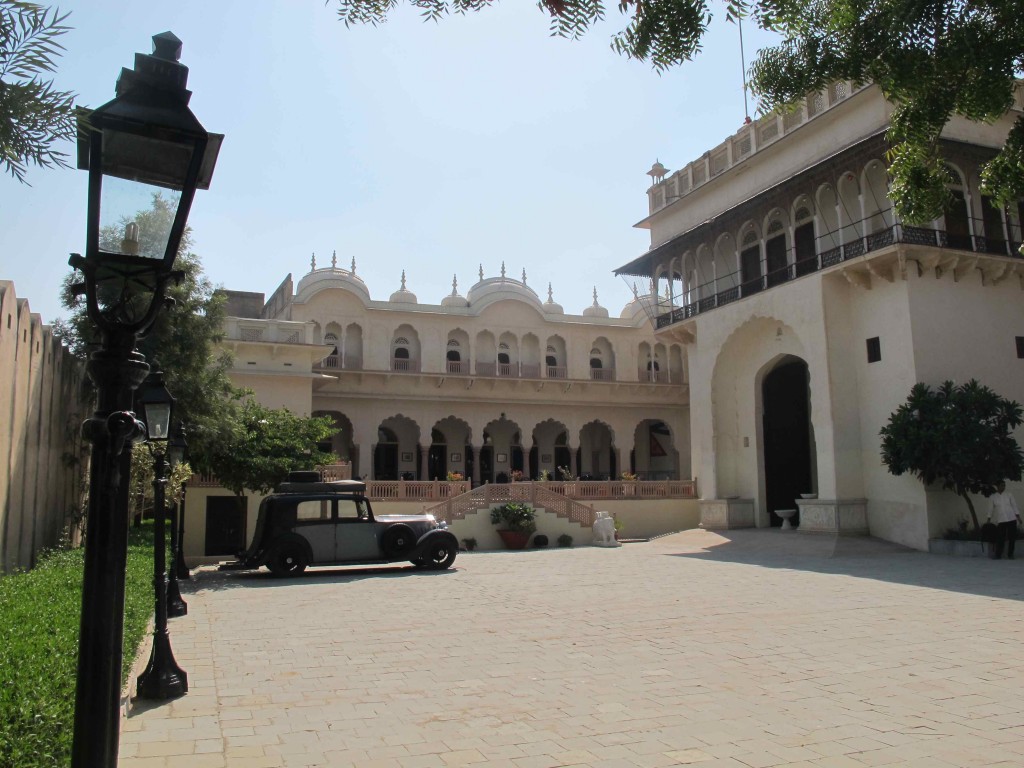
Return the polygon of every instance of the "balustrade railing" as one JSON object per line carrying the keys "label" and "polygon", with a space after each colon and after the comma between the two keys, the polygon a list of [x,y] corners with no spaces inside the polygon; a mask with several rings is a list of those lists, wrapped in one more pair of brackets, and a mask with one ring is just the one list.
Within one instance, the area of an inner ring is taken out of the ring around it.
{"label": "balustrade railing", "polygon": [[470,365],[468,361],[446,361],[446,369],[447,373],[464,375],[470,373]]}
{"label": "balustrade railing", "polygon": [[546,374],[547,378],[559,379],[563,379],[567,378],[567,368],[564,366],[546,366]]}
{"label": "balustrade railing", "polygon": [[[693,294],[701,297],[656,316],[655,327],[662,328],[794,279],[823,270],[897,243],[963,250],[1021,259],[1020,249],[1021,243],[1006,239],[1004,233],[991,237],[981,234],[954,233],[927,227],[915,227],[898,224],[877,230],[863,236],[855,236],[846,243],[835,245],[840,233],[828,233],[818,237],[814,255],[800,257],[790,249],[791,255],[798,258],[780,268],[762,273],[718,291],[714,289],[723,282],[739,282],[741,277],[740,273],[727,274],[716,283],[707,283],[694,289]],[[861,231],[867,227],[867,219],[847,226]],[[983,230],[983,223],[972,219],[974,231]]]}
{"label": "balustrade railing", "polygon": [[420,371],[420,364],[418,360],[407,359],[403,358],[392,358],[392,371],[408,373],[416,373]]}
{"label": "balustrade railing", "polygon": [[590,379],[597,381],[615,381],[615,369],[611,368],[590,368]]}

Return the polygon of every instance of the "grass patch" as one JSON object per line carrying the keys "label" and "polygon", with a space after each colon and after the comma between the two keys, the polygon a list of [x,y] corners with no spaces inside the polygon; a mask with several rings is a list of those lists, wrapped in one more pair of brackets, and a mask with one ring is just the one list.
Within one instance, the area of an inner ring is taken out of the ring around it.
{"label": "grass patch", "polygon": [[[69,766],[72,742],[84,549],[47,552],[34,570],[0,577],[0,766],[7,768],[35,768]],[[131,530],[127,560],[123,686],[153,611],[152,572],[153,565],[152,524]]]}

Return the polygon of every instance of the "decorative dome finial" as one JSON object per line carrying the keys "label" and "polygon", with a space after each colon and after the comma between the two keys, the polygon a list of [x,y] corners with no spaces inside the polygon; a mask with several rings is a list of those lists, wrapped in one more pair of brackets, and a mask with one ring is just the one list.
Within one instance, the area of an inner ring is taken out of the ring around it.
{"label": "decorative dome finial", "polygon": [[356,261],[354,255],[353,256],[351,260],[351,266],[350,270],[353,275],[357,274],[356,273]]}
{"label": "decorative dome finial", "polygon": [[313,252],[311,258],[311,272],[316,270],[316,263],[315,252]]}
{"label": "decorative dome finial", "polygon": [[331,266],[332,270],[337,268],[337,258],[336,251],[335,249],[332,253],[332,257]]}
{"label": "decorative dome finial", "polygon": [[632,286],[633,294],[635,299],[638,299],[639,297],[638,289],[636,281],[634,281]]}
{"label": "decorative dome finial", "polygon": [[522,282],[525,287],[527,280],[527,276],[525,268],[523,268],[522,273]]}
{"label": "decorative dome finial", "polygon": [[403,268],[401,275],[401,290],[404,291],[406,290],[406,273],[404,269]]}
{"label": "decorative dome finial", "polygon": [[552,286],[551,282],[549,282],[548,289],[548,296],[547,303],[553,303],[553,295]]}
{"label": "decorative dome finial", "polygon": [[593,291],[593,305],[591,306],[598,307],[599,305],[598,300],[598,296],[596,288],[596,286],[594,286]]}
{"label": "decorative dome finial", "polygon": [[502,280],[504,280],[506,276],[506,266],[504,261],[502,261],[502,263],[500,273]]}
{"label": "decorative dome finial", "polygon": [[482,262],[479,267],[479,280],[482,282],[484,278],[484,272],[482,266]]}
{"label": "decorative dome finial", "polygon": [[457,275],[453,275],[452,290],[452,296],[458,296],[457,289]]}

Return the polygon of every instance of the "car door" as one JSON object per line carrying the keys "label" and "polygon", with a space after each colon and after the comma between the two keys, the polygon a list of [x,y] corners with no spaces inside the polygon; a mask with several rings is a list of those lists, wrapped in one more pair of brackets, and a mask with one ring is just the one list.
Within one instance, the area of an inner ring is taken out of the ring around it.
{"label": "car door", "polygon": [[315,498],[298,501],[296,505],[296,518],[294,531],[308,542],[312,551],[312,564],[333,562],[336,558],[335,538],[334,504],[330,498]]}
{"label": "car door", "polygon": [[353,499],[337,499],[337,523],[335,527],[335,545],[336,559],[340,561],[355,560],[377,560],[382,557],[377,538],[377,527],[368,514],[365,502]]}

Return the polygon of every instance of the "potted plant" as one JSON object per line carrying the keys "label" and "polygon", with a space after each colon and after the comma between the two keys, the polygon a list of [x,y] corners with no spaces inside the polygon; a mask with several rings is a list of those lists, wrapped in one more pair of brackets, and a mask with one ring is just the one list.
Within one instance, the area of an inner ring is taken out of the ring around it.
{"label": "potted plant", "polygon": [[527,504],[520,502],[510,502],[491,510],[491,524],[500,525],[498,533],[501,537],[507,549],[525,549],[531,535],[536,531],[535,510]]}
{"label": "potted plant", "polygon": [[620,521],[615,516],[614,520],[615,538],[617,542],[620,538],[620,533],[624,527],[624,523]]}
{"label": "potted plant", "polygon": [[566,533],[563,533],[558,537],[557,542],[559,547],[567,548],[572,546],[573,539],[572,536]]}
{"label": "potted plant", "polygon": [[512,470],[510,473],[511,482],[522,482],[524,478],[524,473],[520,470]]}
{"label": "potted plant", "polygon": [[623,495],[629,497],[636,495],[636,483],[638,476],[634,473],[624,471],[621,474],[621,479],[623,482]]}

